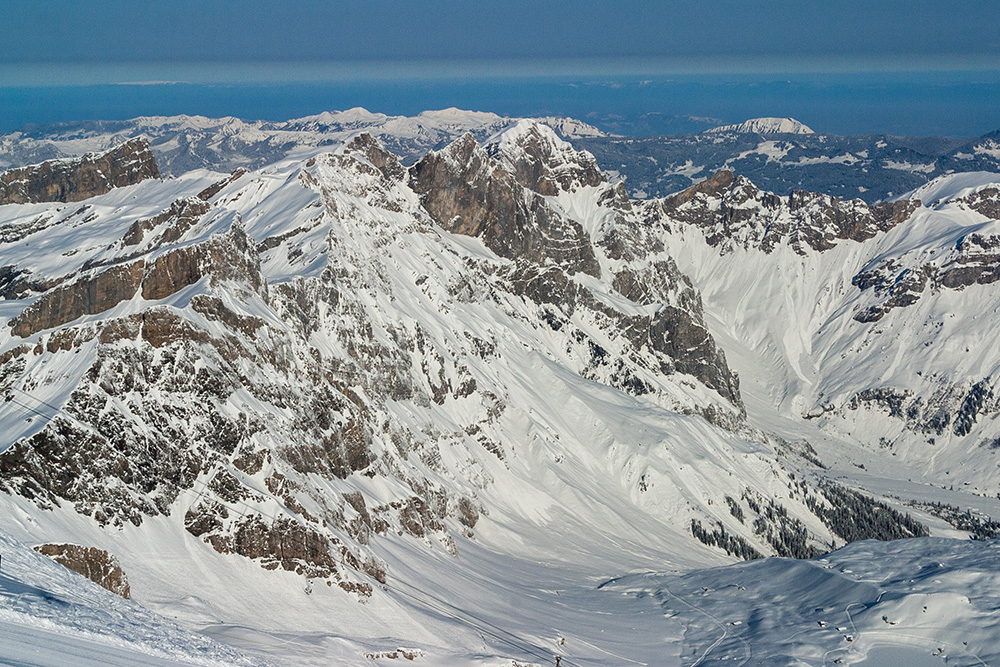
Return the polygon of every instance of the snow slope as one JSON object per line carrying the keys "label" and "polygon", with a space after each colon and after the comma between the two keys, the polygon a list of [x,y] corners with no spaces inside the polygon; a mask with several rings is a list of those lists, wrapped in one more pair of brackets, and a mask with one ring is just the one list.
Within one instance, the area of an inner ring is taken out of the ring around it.
{"label": "snow slope", "polygon": [[[784,237],[767,253],[752,225],[713,247],[701,227],[664,216],[659,202],[640,204],[600,177],[593,162],[539,123],[520,122],[481,145],[464,137],[407,170],[370,137],[231,177],[203,170],[117,190],[79,205],[0,206],[0,252],[9,298],[0,303],[3,404],[2,526],[23,542],[67,540],[108,549],[125,565],[136,600],[187,625],[288,664],[344,664],[412,652],[432,664],[546,663],[563,654],[566,664],[688,664],[724,645],[703,644],[701,615],[667,619],[645,599],[600,585],[625,573],[692,570],[733,561],[731,554],[694,539],[694,526],[721,531],[762,556],[780,552],[791,539],[804,552],[844,543],[822,517],[821,480],[851,471],[849,456],[864,452],[875,481],[848,475],[846,485],[898,490],[918,470],[939,485],[959,470],[985,497],[997,480],[983,447],[970,454],[962,445],[993,432],[992,412],[979,416],[975,430],[932,452],[890,415],[844,407],[877,378],[929,393],[913,366],[886,354],[873,330],[888,327],[941,381],[961,386],[992,354],[984,329],[969,327],[978,357],[957,356],[949,344],[926,352],[912,315],[950,309],[969,314],[990,285],[930,290],[914,304],[889,309],[878,325],[852,319],[870,296],[850,283],[859,271],[890,256],[951,247],[971,230],[988,233],[992,223],[955,199],[860,241],[841,240],[821,252]],[[913,512],[939,536],[965,536],[916,507]],[[996,632],[977,615],[960,616],[987,642]],[[850,552],[908,567],[911,554]],[[778,646],[790,636],[775,628],[750,641]],[[383,123],[358,110],[337,123]],[[891,451],[870,438],[885,433],[901,437]],[[889,499],[896,507],[931,496],[922,492]],[[787,220],[748,218],[765,230]],[[816,466],[812,441],[833,471]],[[819,405],[826,421],[802,418]],[[798,564],[774,575],[796,578]],[[728,364],[743,376],[738,389]]]}
{"label": "snow slope", "polygon": [[719,665],[729,664],[808,665],[850,664],[869,665],[931,664],[990,665],[1000,660],[1000,645],[996,644],[992,616],[999,600],[997,572],[1000,546],[996,541],[976,542],[933,539],[918,539],[892,542],[858,542],[814,561],[767,560],[677,575],[648,573],[626,577],[604,584],[601,589],[629,596],[686,628],[682,664]]}
{"label": "snow slope", "polygon": [[265,660],[248,656],[205,637],[183,629],[139,604],[122,599],[46,558],[14,539],[6,532],[0,531],[0,554],[3,558],[0,573],[0,665],[116,665],[124,667],[138,664],[162,667],[178,665],[265,665]]}
{"label": "snow slope", "polygon": [[864,241],[842,240],[820,251],[787,237],[772,248],[762,246],[757,235],[789,223],[788,213],[754,212],[755,202],[744,203],[751,220],[727,241],[710,245],[703,230],[683,223],[671,225],[665,240],[679,266],[702,292],[709,324],[741,376],[743,393],[762,409],[748,411],[752,422],[764,430],[780,433],[782,418],[810,422],[828,435],[886,453],[937,484],[967,484],[979,495],[994,496],[1000,489],[1000,474],[988,444],[1000,434],[993,398],[969,399],[980,391],[991,394],[1000,369],[1000,360],[991,341],[1000,321],[1000,296],[990,278],[957,281],[947,272],[967,266],[990,267],[996,259],[969,239],[992,238],[1000,231],[997,221],[969,207],[968,196],[998,186],[995,173],[945,176],[913,193],[932,199],[899,224]]}

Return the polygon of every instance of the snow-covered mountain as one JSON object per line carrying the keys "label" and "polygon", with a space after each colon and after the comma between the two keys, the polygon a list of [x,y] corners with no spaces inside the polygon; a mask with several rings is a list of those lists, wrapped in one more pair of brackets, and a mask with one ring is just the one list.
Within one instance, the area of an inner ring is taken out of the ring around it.
{"label": "snow-covered mountain", "polygon": [[[990,535],[1000,511],[1000,473],[995,464],[997,354],[991,344],[997,186],[991,174],[953,175],[893,202],[877,204],[801,192],[779,197],[728,171],[668,198],[637,201],[545,123],[449,111],[417,123],[357,111],[287,122],[286,131],[326,136],[331,143],[232,175],[198,168],[164,180],[153,175],[72,204],[42,196],[0,209],[0,380],[4,451],[0,453],[0,527],[28,544],[69,542],[104,549],[122,563],[135,600],[195,628],[296,665],[414,656],[436,664],[506,664],[517,661],[611,664],[662,659],[662,634],[637,616],[670,582],[620,591],[600,583],[637,571],[678,572],[770,555],[812,557],[859,538]],[[704,663],[723,658],[720,642],[703,644],[691,618],[670,627],[679,665],[698,647]],[[904,578],[919,559],[891,548],[879,554]],[[776,645],[783,637],[728,628],[725,635]],[[601,636],[608,614],[641,630]],[[1000,638],[987,626],[969,634],[984,647]],[[881,602],[877,586],[844,604]],[[918,600],[925,590],[900,584],[891,590]],[[455,140],[423,155],[416,150],[455,135]],[[935,625],[916,634],[933,640],[947,630]],[[411,145],[406,162],[387,146]],[[700,606],[689,591],[680,603]]]}
{"label": "snow-covered mountain", "polygon": [[179,175],[194,169],[205,168],[228,172],[238,168],[256,169],[294,153],[300,154],[337,145],[359,133],[366,132],[379,138],[405,162],[411,162],[431,149],[439,148],[469,131],[480,140],[511,124],[510,120],[491,113],[465,111],[452,108],[425,112],[413,117],[393,116],[355,108],[285,121],[245,121],[234,117],[212,118],[185,115],[141,117],[123,121],[84,121],[29,128],[0,137],[0,168],[20,166],[55,158],[76,157],[88,152],[106,151],[130,139],[143,138],[148,141],[160,169],[166,175]]}
{"label": "snow-covered mountain", "polygon": [[227,665],[264,666],[265,660],[244,654],[202,635],[189,631],[135,603],[123,599],[42,556],[0,530],[0,554],[3,560],[0,575],[0,662],[9,665],[30,665],[117,666],[146,665],[162,667],[186,665],[222,666]]}
{"label": "snow-covered mountain", "polygon": [[600,164],[624,177],[630,195],[643,198],[661,197],[683,190],[721,170],[729,170],[749,178],[759,187],[783,195],[798,191],[819,192],[848,199],[859,198],[871,203],[898,196],[943,175],[974,171],[1000,172],[1000,154],[995,133],[974,140],[933,137],[898,137],[882,135],[839,136],[826,133],[802,134],[769,134],[725,131],[719,132],[648,137],[581,137],[574,142],[594,154]]}
{"label": "snow-covered mountain", "polygon": [[738,124],[724,125],[709,129],[706,133],[767,134],[814,134],[813,130],[801,122],[791,118],[762,117],[750,119]]}
{"label": "snow-covered mountain", "polygon": [[604,137],[613,136],[608,133],[592,125],[573,118],[548,116],[534,119],[547,125],[556,131],[559,136],[565,139],[570,140],[585,138]]}
{"label": "snow-covered mountain", "polygon": [[[688,223],[674,230],[668,245],[679,266],[703,293],[710,329],[724,340],[745,387],[749,381],[768,396],[767,402],[788,416],[807,419],[824,429],[916,464],[917,473],[970,486],[978,493],[993,495],[1000,489],[991,443],[999,436],[994,385],[999,362],[990,343],[999,305],[995,288],[997,194],[1000,176],[985,172],[944,177],[900,200],[875,206],[798,193],[784,199],[759,190],[746,179],[726,173],[660,203],[670,217]],[[763,310],[750,304],[768,304]]]}
{"label": "snow-covered mountain", "polygon": [[[1000,171],[1000,146],[995,133],[973,140],[946,138],[867,135],[843,137],[825,133],[804,133],[805,126],[793,119],[761,118],[694,134],[659,136],[616,136],[574,118],[548,117],[535,119],[555,129],[558,135],[591,152],[609,174],[625,180],[630,195],[641,198],[671,195],[725,168],[748,177],[760,187],[782,194],[803,190],[874,202],[910,191],[942,174],[973,171]],[[29,127],[0,137],[0,170],[107,150],[131,139],[147,139],[161,172],[174,176],[199,168],[230,172],[238,168],[256,169],[291,155],[304,156],[335,147],[363,131],[374,135],[407,166],[432,149],[439,149],[470,131],[479,142],[518,121],[493,114],[449,109],[424,112],[412,117],[386,115],[357,108],[278,122],[192,116],[142,117],[124,121],[88,121]]]}

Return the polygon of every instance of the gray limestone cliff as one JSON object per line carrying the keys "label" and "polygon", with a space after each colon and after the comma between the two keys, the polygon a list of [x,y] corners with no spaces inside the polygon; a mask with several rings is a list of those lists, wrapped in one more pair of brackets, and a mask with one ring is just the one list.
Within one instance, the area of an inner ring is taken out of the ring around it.
{"label": "gray limestone cliff", "polygon": [[133,139],[109,151],[99,154],[89,154],[79,158],[46,161],[40,164],[13,169],[0,174],[0,205],[57,201],[62,202],[80,201],[109,192],[113,188],[132,185],[151,178],[160,178],[159,169],[145,139]]}

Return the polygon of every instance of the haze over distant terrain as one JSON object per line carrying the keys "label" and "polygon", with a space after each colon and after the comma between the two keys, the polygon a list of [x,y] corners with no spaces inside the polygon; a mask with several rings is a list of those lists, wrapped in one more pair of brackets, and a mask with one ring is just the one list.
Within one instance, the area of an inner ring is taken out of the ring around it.
{"label": "haze over distant terrain", "polygon": [[[583,76],[351,81],[340,82],[115,85],[0,87],[0,132],[11,132],[25,125],[94,119],[125,119],[138,116],[182,114],[280,120],[358,106],[389,114],[414,115],[424,110],[451,107],[488,111],[514,117],[565,116],[580,118],[608,132],[629,135],[677,134],[701,131],[719,125],[761,116],[795,117],[816,131],[842,135],[879,134],[973,138],[996,129],[995,100],[1000,99],[1000,75],[976,73],[928,73],[863,74],[801,74]],[[961,101],[962,113],[955,113],[956,99]]]}
{"label": "haze over distant terrain", "polygon": [[623,134],[668,134],[690,132],[761,116],[795,117],[821,133],[975,137],[995,129],[995,100],[1000,98],[1000,45],[992,2],[850,2],[809,4],[779,0],[748,3],[725,0],[705,5],[627,1],[609,11],[597,1],[535,3],[511,0],[473,7],[447,1],[333,3],[305,0],[281,3],[263,0],[240,3],[182,1],[153,6],[124,2],[81,5],[46,0],[7,7],[0,30],[0,133],[26,124],[91,119],[123,119],[141,115],[191,114],[277,120],[360,106],[392,115],[452,106],[524,117],[559,115],[583,118],[605,130]]}

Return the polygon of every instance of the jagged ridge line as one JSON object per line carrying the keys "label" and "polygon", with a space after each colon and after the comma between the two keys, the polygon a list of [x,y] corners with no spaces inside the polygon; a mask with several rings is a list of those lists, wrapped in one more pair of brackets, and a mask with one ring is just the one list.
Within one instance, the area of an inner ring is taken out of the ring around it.
{"label": "jagged ridge line", "polygon": [[[535,652],[545,650],[521,638],[517,635],[437,597],[412,584],[400,581],[399,583],[412,589],[429,599],[446,606],[514,639],[507,639],[488,629],[478,626],[475,622],[456,616],[445,609],[385,582],[379,582],[375,579],[377,583],[385,589],[410,598],[430,609],[438,612],[541,660],[549,661],[553,657]],[[221,504],[234,513],[248,519],[254,516],[264,516],[274,521],[278,521],[279,517],[254,507],[241,500],[231,501],[242,505],[255,513],[251,515],[227,505],[231,502],[223,499],[206,496],[204,491],[211,491],[207,484],[196,479],[192,481],[192,488],[179,490],[181,494],[192,490],[198,499],[203,499]],[[20,388],[11,388],[84,426],[89,426],[63,409],[35,396]],[[20,402],[8,393],[7,400],[30,411],[38,416],[52,420],[56,415],[47,415],[37,409]],[[324,553],[303,541],[302,547],[313,556],[330,555],[329,549]],[[560,655],[560,664],[565,664],[571,667],[581,667],[576,663]],[[290,515],[295,518],[297,523],[304,528],[311,528],[296,514],[290,511]],[[159,444],[153,442],[153,446],[161,453],[166,453]],[[199,490],[194,487],[200,482],[204,490]]]}

